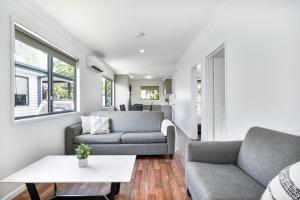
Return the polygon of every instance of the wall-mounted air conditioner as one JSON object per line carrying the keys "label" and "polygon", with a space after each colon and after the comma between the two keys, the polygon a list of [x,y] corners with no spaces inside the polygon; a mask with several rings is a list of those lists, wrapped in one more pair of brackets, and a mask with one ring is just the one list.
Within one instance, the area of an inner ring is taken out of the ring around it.
{"label": "wall-mounted air conditioner", "polygon": [[87,66],[97,71],[97,72],[101,72],[99,73],[103,72],[104,66],[105,66],[102,60],[94,56],[87,56]]}

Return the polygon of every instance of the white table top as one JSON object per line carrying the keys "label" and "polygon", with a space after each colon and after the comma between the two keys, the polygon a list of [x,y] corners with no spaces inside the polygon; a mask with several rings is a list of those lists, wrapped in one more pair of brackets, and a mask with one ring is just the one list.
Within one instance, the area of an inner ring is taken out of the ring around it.
{"label": "white table top", "polygon": [[134,155],[100,155],[102,156],[94,155],[88,157],[88,166],[81,168],[78,165],[78,159],[74,156],[47,156],[41,159],[0,181],[4,183],[72,183],[95,182],[130,182],[136,156]]}

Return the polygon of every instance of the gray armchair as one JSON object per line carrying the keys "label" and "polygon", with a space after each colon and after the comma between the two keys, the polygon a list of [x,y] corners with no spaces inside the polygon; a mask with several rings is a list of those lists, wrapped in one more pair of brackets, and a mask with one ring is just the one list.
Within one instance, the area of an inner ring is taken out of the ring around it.
{"label": "gray armchair", "polygon": [[300,137],[258,127],[253,127],[248,132],[244,140],[245,141],[204,142],[192,142],[188,144],[186,152],[186,166],[185,171],[188,194],[195,200],[214,200],[218,199],[227,200],[256,200],[260,198],[270,180],[279,173],[281,169],[300,160]]}

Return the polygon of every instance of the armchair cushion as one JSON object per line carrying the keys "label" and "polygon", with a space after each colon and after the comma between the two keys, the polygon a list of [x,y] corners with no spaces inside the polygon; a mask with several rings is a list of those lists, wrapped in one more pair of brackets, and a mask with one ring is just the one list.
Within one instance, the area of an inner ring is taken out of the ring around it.
{"label": "armchair cushion", "polygon": [[236,164],[239,151],[240,147],[241,147],[242,141],[222,141],[218,142],[192,142],[188,144],[187,151],[187,157],[188,161],[201,162],[205,163],[220,164]]}
{"label": "armchair cushion", "polygon": [[259,199],[261,195],[264,191],[265,187],[259,183],[254,179],[245,173],[235,165],[227,164],[211,164],[195,162],[187,162],[186,165],[186,173],[187,185],[191,194],[192,194],[193,199],[203,199],[207,200],[224,199],[240,199],[255,200]]}

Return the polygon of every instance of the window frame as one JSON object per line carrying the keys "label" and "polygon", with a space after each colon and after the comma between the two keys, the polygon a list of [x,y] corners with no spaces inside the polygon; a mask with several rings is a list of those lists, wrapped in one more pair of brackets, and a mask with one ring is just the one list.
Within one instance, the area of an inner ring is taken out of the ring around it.
{"label": "window frame", "polygon": [[[15,54],[15,40],[17,40],[15,34],[16,28],[20,28],[33,38],[33,39],[38,40],[38,38],[44,41],[42,42],[50,47],[48,48],[53,48],[59,51],[66,55],[65,51],[60,49],[56,47],[51,43],[47,41],[43,38],[30,31],[30,30],[13,21],[11,30],[12,34],[11,40],[12,46],[11,50],[12,58],[12,68],[11,83],[15,89],[15,76],[21,76],[16,74],[16,67],[20,67],[24,69],[42,73],[45,73],[48,79],[48,113],[36,115],[30,115],[15,117],[15,106],[12,107],[12,117],[14,120],[16,122],[24,120],[36,119],[44,117],[49,117],[69,113],[73,113],[78,112],[77,99],[77,95],[78,85],[77,81],[78,73],[78,69],[77,71],[79,60],[75,58],[69,54],[68,56],[76,61],[74,66],[70,64],[74,69],[74,74],[73,78],[56,73],[53,72],[53,60],[54,56],[52,56],[46,52],[47,56],[47,70],[44,70],[38,67],[34,66],[24,63],[16,61],[14,54]],[[56,112],[54,112],[53,108],[54,104],[53,87],[53,80],[54,76],[72,81],[73,85],[73,98],[72,100],[74,104],[74,109]],[[12,104],[15,105],[15,92],[16,91],[12,90],[13,97]],[[28,82],[28,105],[30,104],[29,99],[30,94],[29,87],[29,79]],[[39,102],[39,99],[36,101]],[[39,94],[38,97],[39,98]]]}
{"label": "window frame", "polygon": [[[102,94],[102,99],[103,101],[103,96],[104,96],[104,102],[102,102],[102,106],[105,108],[113,107],[114,106],[113,103],[114,86],[114,81],[112,79],[105,77],[107,76],[102,76],[101,82],[102,88],[101,86]],[[111,105],[109,107],[106,102],[108,101],[106,101],[107,97],[107,92],[106,88],[107,90],[106,84],[107,82],[111,82],[111,102],[110,100]],[[103,95],[103,93],[103,78],[105,81],[105,91]]]}

